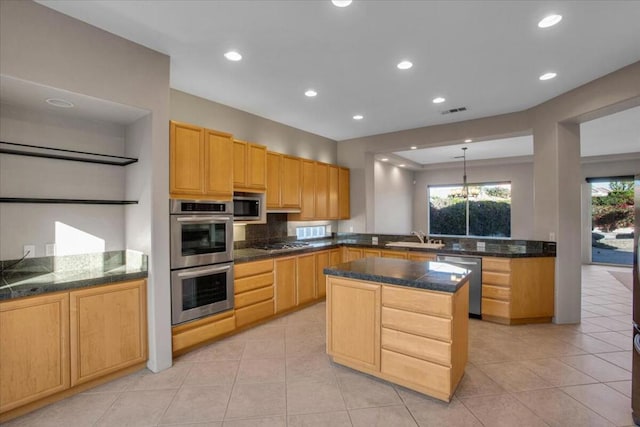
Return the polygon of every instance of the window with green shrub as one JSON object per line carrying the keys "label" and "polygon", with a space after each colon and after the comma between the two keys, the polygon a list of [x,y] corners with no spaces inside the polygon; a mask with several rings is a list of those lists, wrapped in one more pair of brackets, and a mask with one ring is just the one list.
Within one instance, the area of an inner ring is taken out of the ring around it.
{"label": "window with green shrub", "polygon": [[477,236],[482,237],[511,237],[511,183],[506,181],[501,183],[476,183],[467,185],[467,198],[462,185],[451,185],[431,186],[427,188],[429,205],[428,213],[429,235],[436,235]]}

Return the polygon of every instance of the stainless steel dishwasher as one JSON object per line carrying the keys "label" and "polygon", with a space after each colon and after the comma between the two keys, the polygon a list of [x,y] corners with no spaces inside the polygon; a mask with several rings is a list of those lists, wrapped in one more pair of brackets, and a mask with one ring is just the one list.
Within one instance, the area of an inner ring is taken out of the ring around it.
{"label": "stainless steel dishwasher", "polygon": [[480,318],[481,314],[482,284],[482,257],[459,256],[455,256],[443,254],[438,254],[436,257],[436,261],[443,262],[462,267],[472,271],[469,280],[469,312],[470,316]]}

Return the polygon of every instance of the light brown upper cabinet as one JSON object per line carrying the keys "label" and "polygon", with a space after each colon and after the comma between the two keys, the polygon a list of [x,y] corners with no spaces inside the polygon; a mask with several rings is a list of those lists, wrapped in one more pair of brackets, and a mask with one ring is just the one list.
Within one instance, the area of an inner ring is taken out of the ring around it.
{"label": "light brown upper cabinet", "polygon": [[315,214],[316,218],[329,218],[329,165],[324,163],[316,163],[315,166],[316,171],[315,194]]}
{"label": "light brown upper cabinet", "polygon": [[280,209],[301,209],[301,171],[302,159],[273,152],[267,152],[267,191],[266,195],[267,205],[267,209],[277,210]]}
{"label": "light brown upper cabinet", "polygon": [[338,184],[339,188],[338,190],[339,208],[339,219],[350,219],[350,170],[346,168],[340,167],[339,170]]}
{"label": "light brown upper cabinet", "polygon": [[290,215],[290,219],[295,221],[333,219],[346,219],[350,218],[349,169],[339,167],[334,165],[302,159],[302,201],[300,214]]}
{"label": "light brown upper cabinet", "polygon": [[233,167],[233,154],[232,135],[188,124],[170,121],[170,194],[171,198],[231,200],[233,193],[232,171]]}
{"label": "light brown upper cabinet", "polygon": [[328,219],[339,219],[339,167],[334,165],[328,165]]}
{"label": "light brown upper cabinet", "polygon": [[233,139],[233,183],[234,191],[259,192],[264,192],[266,188],[267,174],[267,151],[265,146]]}

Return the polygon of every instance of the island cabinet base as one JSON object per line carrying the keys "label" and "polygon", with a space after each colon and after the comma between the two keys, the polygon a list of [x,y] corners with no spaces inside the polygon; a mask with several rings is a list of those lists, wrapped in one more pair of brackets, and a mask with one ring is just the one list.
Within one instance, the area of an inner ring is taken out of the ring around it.
{"label": "island cabinet base", "polygon": [[327,351],[334,362],[386,380],[444,401],[449,402],[463,375],[468,355],[468,283],[453,293],[419,289],[327,275]]}

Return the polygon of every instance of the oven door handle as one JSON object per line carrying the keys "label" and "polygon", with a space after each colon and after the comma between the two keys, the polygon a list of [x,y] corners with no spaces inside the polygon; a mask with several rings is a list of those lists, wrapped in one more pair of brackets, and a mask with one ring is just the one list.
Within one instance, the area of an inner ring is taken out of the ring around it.
{"label": "oven door handle", "polygon": [[206,223],[226,221],[230,221],[231,219],[230,217],[216,216],[192,216],[190,217],[178,217],[177,220],[178,222],[191,223]]}
{"label": "oven door handle", "polygon": [[226,271],[231,269],[231,265],[226,265],[228,266],[223,266],[209,267],[196,270],[191,270],[187,272],[180,272],[176,275],[180,278],[187,278],[205,275],[205,274],[221,272]]}

